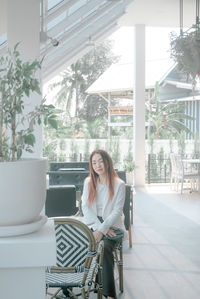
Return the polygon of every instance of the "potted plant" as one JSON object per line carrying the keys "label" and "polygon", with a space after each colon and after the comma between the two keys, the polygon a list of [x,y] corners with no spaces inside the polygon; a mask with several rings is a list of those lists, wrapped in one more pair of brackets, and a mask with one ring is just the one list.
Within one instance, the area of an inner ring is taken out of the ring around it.
{"label": "potted plant", "polygon": [[36,124],[41,124],[43,116],[45,122],[56,128],[56,116],[53,105],[46,105],[44,100],[32,111],[26,113],[25,107],[34,92],[40,94],[40,83],[38,77],[38,72],[41,67],[41,61],[35,60],[31,62],[27,61],[22,61],[18,48],[18,43],[12,51],[8,49],[8,53],[0,58],[0,227],[22,225],[37,221],[45,202],[46,194],[46,163],[45,159],[22,159],[23,152],[33,152],[33,147],[35,143],[34,128]]}
{"label": "potted plant", "polygon": [[178,35],[174,33],[171,33],[171,39],[170,43],[171,49],[171,56],[177,64],[178,69],[182,72],[187,74],[188,75],[188,79],[191,80],[192,84],[193,90],[194,91],[196,84],[197,78],[199,77],[200,73],[200,32],[199,28],[194,25],[192,28],[192,32],[191,30],[184,32],[178,36]]}
{"label": "potted plant", "polygon": [[126,180],[127,184],[133,185],[134,184],[133,180],[134,182],[134,173],[133,171],[135,167],[135,162],[133,161],[132,144],[130,140],[129,145],[128,151],[123,161],[124,162],[123,164],[123,168],[126,173]]}

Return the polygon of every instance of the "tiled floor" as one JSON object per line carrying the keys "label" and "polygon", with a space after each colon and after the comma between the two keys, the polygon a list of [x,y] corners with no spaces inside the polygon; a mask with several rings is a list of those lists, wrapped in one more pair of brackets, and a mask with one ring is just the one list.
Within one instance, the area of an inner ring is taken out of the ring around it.
{"label": "tiled floor", "polygon": [[200,239],[200,194],[186,192],[182,195],[172,192],[168,186],[166,187],[148,187],[142,190],[137,190],[134,200],[133,249],[125,251],[124,258],[124,266],[125,290],[124,294],[119,295],[119,298],[132,299],[162,299],[166,298],[175,299],[196,299],[200,298],[200,257],[199,253]]}
{"label": "tiled floor", "polygon": [[[172,191],[169,186],[151,186],[144,189],[136,190],[134,197],[134,221],[132,229],[133,235],[133,248],[129,249],[127,242],[124,247],[124,294],[118,294],[118,299],[200,299],[200,193],[195,192],[191,194],[187,191],[182,195]],[[91,299],[96,298],[96,295],[92,295]],[[116,287],[118,282],[116,278]]]}

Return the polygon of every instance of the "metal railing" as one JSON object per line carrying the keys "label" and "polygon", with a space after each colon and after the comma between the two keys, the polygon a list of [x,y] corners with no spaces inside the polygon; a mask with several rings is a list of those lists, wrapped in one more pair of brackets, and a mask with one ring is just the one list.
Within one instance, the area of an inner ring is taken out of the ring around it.
{"label": "metal railing", "polygon": [[153,183],[169,183],[170,181],[171,165],[169,156],[162,156],[154,154],[148,154],[148,156],[146,164],[146,178],[145,176],[146,183],[150,184]]}

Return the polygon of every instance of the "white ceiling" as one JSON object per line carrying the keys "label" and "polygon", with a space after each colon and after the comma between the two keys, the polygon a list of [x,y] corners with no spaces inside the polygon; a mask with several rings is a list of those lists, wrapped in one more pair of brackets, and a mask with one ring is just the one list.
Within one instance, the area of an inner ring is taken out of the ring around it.
{"label": "white ceiling", "polygon": [[[179,11],[180,0],[135,0],[127,7],[127,13],[120,19],[119,24],[121,26],[133,26],[136,24],[144,24],[148,26],[156,26],[163,27],[161,26],[170,27],[179,27],[180,24],[179,19],[180,16]],[[189,27],[195,23],[195,19],[196,15],[195,11],[196,5],[195,6],[196,0],[183,0],[183,20],[185,27]]]}
{"label": "white ceiling", "polygon": [[[91,46],[85,45],[90,36],[94,42],[101,41],[107,37],[121,26],[133,26],[136,24],[144,24],[148,26],[154,26],[179,27],[179,0],[101,0],[63,0],[50,11],[45,11],[45,23],[47,27],[47,31],[48,36],[59,39],[59,47],[53,47],[49,39],[46,43],[41,44],[41,55],[45,55],[45,60],[43,64],[43,79],[46,81],[57,74],[90,50]],[[195,23],[195,4],[196,0],[183,0],[184,20],[184,26],[189,27]],[[6,0],[0,0],[0,34],[5,33],[7,29],[5,25],[6,21],[5,16]],[[86,4],[72,13],[69,12],[77,4],[82,1]],[[65,18],[52,26],[48,28],[48,24],[50,24],[63,15],[65,12]],[[0,55],[7,48],[4,44],[2,49],[0,49]],[[49,0],[43,0],[45,4]]]}
{"label": "white ceiling", "polygon": [[[179,6],[180,0],[133,0],[133,2],[128,6],[126,10],[126,14],[120,19],[119,24],[121,26],[132,26],[135,24],[144,24],[148,26],[159,26],[174,27],[179,26]],[[183,0],[184,18],[184,23],[186,27],[191,26],[195,19],[195,0]],[[0,0],[0,34],[5,31],[5,4],[6,0]],[[118,1],[114,0],[112,1]]]}

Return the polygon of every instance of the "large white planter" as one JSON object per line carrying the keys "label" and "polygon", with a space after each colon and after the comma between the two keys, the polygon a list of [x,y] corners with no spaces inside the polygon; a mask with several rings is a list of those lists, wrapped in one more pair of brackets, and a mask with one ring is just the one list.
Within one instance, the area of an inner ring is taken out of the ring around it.
{"label": "large white planter", "polygon": [[0,165],[0,226],[11,226],[27,224],[33,222],[37,220],[43,207],[45,203],[46,195],[46,159],[24,159],[19,161],[13,162],[1,162]]}

